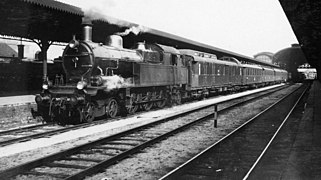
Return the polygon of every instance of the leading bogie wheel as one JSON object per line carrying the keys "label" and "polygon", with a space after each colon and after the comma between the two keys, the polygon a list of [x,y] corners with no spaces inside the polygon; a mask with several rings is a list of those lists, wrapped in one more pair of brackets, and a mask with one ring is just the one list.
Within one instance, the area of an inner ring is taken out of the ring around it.
{"label": "leading bogie wheel", "polygon": [[107,103],[106,108],[106,114],[107,116],[112,118],[116,117],[119,111],[119,105],[116,99],[114,98],[110,98]]}
{"label": "leading bogie wheel", "polygon": [[95,107],[93,103],[87,103],[85,107],[84,108],[82,113],[84,122],[86,122],[91,123],[94,119],[95,118],[94,113],[94,109]]}

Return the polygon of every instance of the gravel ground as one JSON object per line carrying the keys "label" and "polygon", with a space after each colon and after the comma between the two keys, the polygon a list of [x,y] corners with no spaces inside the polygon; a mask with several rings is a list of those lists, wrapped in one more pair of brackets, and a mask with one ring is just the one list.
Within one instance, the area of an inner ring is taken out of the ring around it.
{"label": "gravel ground", "polygon": [[41,123],[35,119],[33,119],[31,114],[30,109],[32,108],[36,109],[36,105],[34,104],[25,104],[27,105],[15,106],[1,106],[0,109],[0,131],[3,130],[7,130],[11,128],[21,127],[26,126],[33,125]]}
{"label": "gravel ground", "polygon": [[[192,156],[227,134],[240,124],[246,119],[258,113],[262,109],[262,106],[269,104],[275,101],[275,98],[268,99],[264,98],[257,102],[226,114],[220,114],[218,121],[218,128],[213,128],[213,121],[206,122],[201,126],[192,128],[188,131],[169,138],[152,147],[146,149],[141,153],[135,155],[130,158],[124,160],[119,164],[112,166],[104,172],[88,178],[86,179],[101,179],[105,178],[114,179],[157,179],[172,169],[179,165]],[[97,139],[103,135],[106,136],[132,127],[128,126],[96,134],[89,137],[83,137],[72,141],[56,144],[50,147],[41,148],[34,150],[21,153],[6,157],[0,158],[0,170],[1,170],[27,162],[71,147]],[[284,91],[280,91],[279,96],[287,92]]]}
{"label": "gravel ground", "polygon": [[[91,177],[85,178],[88,180],[106,179],[111,180],[116,180],[139,179],[144,180],[157,179],[161,177],[184,162],[223,137],[250,118],[252,117],[270,105],[289,91],[289,90],[279,92],[271,98],[264,98],[254,103],[249,104],[241,108],[231,111],[226,114],[220,114],[218,120],[218,128],[214,128],[214,124],[213,120],[208,121],[198,126],[194,127],[189,130],[167,139],[149,148],[147,148],[141,153],[135,155],[122,161],[121,163],[114,165],[109,168],[104,172],[98,174]],[[293,87],[289,89],[296,88]]]}

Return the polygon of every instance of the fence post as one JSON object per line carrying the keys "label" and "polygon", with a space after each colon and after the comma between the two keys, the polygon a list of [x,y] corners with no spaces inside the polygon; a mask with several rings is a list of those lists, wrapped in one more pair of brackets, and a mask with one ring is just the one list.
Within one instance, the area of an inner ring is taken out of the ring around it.
{"label": "fence post", "polygon": [[217,116],[218,118],[217,113],[217,104],[215,104],[214,107],[214,128],[217,128]]}

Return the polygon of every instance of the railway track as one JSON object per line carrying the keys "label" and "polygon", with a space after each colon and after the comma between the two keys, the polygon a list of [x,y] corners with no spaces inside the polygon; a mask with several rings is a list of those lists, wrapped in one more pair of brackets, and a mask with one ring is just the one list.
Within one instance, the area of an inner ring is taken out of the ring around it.
{"label": "railway track", "polygon": [[[57,126],[53,124],[43,124],[26,127],[20,128],[4,131],[0,131],[0,146],[4,146],[16,143],[23,142],[31,140],[38,138],[47,137],[58,134],[73,130],[84,128],[105,123],[108,121],[104,120],[101,120],[99,121],[95,121],[91,123],[87,123],[83,124],[64,127],[60,126]],[[256,96],[258,96],[262,97],[266,95],[282,89],[288,87],[287,84],[286,86],[276,87],[278,88],[271,89],[267,91],[251,94],[241,97],[225,102],[229,107],[229,103],[230,104],[234,102],[236,107],[237,106],[239,102],[244,101],[242,102],[246,103],[252,98],[256,98]],[[194,109],[194,111],[200,110],[201,109],[205,109],[210,107],[213,105],[210,105]],[[182,113],[178,113],[176,116],[185,115]],[[112,120],[115,121],[119,119],[120,118],[116,118]],[[188,113],[193,112],[193,111],[189,111],[185,112]],[[224,103],[223,105],[222,107],[224,107]]]}
{"label": "railway track", "polygon": [[38,138],[47,137],[58,134],[66,132],[72,130],[84,128],[91,126],[93,126],[99,124],[106,123],[106,121],[95,121],[97,122],[83,124],[64,127],[62,126],[57,126],[54,124],[45,124],[37,125],[26,127],[14,129],[6,131],[0,131],[0,146],[4,146],[16,143],[23,142],[31,140]]}
{"label": "railway track", "polygon": [[[242,125],[215,143],[164,176],[159,180],[184,179],[247,179],[262,157],[275,137],[277,135],[284,124],[307,91],[308,87],[301,87],[292,93],[276,102],[252,118],[247,121]],[[257,178],[263,176],[255,176]]]}
{"label": "railway track", "polygon": [[[213,107],[208,105],[207,110],[204,106],[201,113],[194,109],[193,113],[187,112],[139,127],[117,134],[64,151],[11,168],[0,172],[0,176],[6,179],[11,177],[33,179],[45,177],[63,179],[81,179],[87,176],[98,172],[111,165],[112,165],[133,154],[139,152],[143,149],[170,136],[207,119],[213,117]],[[250,102],[261,97],[281,89],[277,88],[248,99],[233,104],[219,110],[221,112],[245,103]],[[198,114],[208,114],[200,118],[195,118],[200,116]]]}

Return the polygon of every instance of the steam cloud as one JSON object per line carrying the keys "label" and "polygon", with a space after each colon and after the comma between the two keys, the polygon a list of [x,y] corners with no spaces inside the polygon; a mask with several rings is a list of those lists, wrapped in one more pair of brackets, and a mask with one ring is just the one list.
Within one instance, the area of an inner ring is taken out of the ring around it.
{"label": "steam cloud", "polygon": [[117,25],[120,27],[131,27],[122,32],[116,33],[117,35],[124,36],[128,35],[131,32],[136,35],[140,34],[138,33],[147,32],[148,30],[148,28],[141,25],[137,25],[123,20],[120,20],[116,18],[109,16],[103,14],[99,9],[95,8],[92,8],[88,10],[85,10],[85,16],[84,20],[86,21],[99,20],[105,21],[111,24]]}
{"label": "steam cloud", "polygon": [[110,90],[121,88],[128,87],[133,85],[131,81],[131,79],[127,78],[129,79],[121,78],[123,77],[116,75],[112,75],[114,76],[102,76],[104,86],[105,86],[107,91],[112,91]]}
{"label": "steam cloud", "polygon": [[136,35],[137,35],[142,32],[146,32],[149,30],[145,27],[140,25],[138,26],[133,26],[127,29],[123,32],[116,33],[116,35],[125,36],[129,34],[131,32]]}

